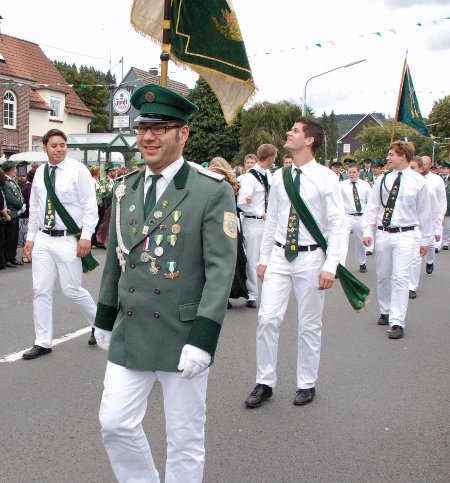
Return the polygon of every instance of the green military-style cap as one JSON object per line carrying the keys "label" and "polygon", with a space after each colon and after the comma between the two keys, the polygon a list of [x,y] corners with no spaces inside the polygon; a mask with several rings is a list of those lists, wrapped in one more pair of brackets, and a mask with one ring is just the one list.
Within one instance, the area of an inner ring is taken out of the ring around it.
{"label": "green military-style cap", "polygon": [[372,166],[376,167],[380,167],[380,168],[384,167],[384,163],[381,161],[380,161],[377,160],[372,163]]}
{"label": "green military-style cap", "polygon": [[344,164],[352,163],[356,163],[356,162],[353,158],[349,157],[348,157],[344,159]]}
{"label": "green military-style cap", "polygon": [[443,160],[444,161],[440,161],[441,166],[444,167],[450,168],[450,162]]}
{"label": "green military-style cap", "polygon": [[107,172],[112,170],[117,169],[116,166],[112,163],[108,165],[105,168],[105,172]]}
{"label": "green military-style cap", "polygon": [[372,159],[369,158],[365,158],[363,161],[363,163],[368,163],[373,164],[373,163]]}
{"label": "green military-style cap", "polygon": [[336,161],[332,163],[331,166],[332,167],[333,167],[337,166],[342,167],[342,164],[338,161]]}
{"label": "green military-style cap", "polygon": [[137,161],[136,165],[139,166],[145,165],[146,163],[144,159],[141,159]]}
{"label": "green military-style cap", "polygon": [[17,165],[16,164],[14,161],[12,161],[8,160],[1,164],[1,168],[4,172],[8,171]]}
{"label": "green military-style cap", "polygon": [[162,122],[166,122],[172,120],[180,120],[187,123],[190,116],[197,112],[199,108],[184,97],[170,89],[160,85],[154,84],[149,84],[136,90],[131,97],[131,103],[133,107],[139,110],[140,114],[135,120],[136,123],[149,122],[155,123]]}

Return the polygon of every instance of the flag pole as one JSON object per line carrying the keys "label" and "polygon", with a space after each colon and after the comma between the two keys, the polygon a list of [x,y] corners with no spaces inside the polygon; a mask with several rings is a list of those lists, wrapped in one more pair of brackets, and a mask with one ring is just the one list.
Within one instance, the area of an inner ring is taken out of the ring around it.
{"label": "flag pole", "polygon": [[169,54],[170,50],[170,33],[171,11],[171,0],[164,0],[164,11],[163,28],[162,47],[162,51],[160,57],[161,62],[161,66],[160,85],[167,86],[168,80],[168,63],[170,58]]}
{"label": "flag pole", "polygon": [[407,57],[408,51],[407,49],[405,56],[405,58],[402,73],[400,86],[398,98],[395,115],[392,130],[390,143],[392,144],[394,140],[397,121],[399,110],[403,88],[405,77],[405,73],[407,65]]}

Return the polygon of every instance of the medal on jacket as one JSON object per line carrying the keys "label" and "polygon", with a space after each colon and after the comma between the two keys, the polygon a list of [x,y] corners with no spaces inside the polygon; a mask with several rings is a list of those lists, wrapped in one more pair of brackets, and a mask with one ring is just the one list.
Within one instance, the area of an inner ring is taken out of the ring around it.
{"label": "medal on jacket", "polygon": [[169,244],[173,247],[175,246],[177,240],[177,236],[175,235],[170,235],[166,237]]}
{"label": "medal on jacket", "polygon": [[164,238],[164,236],[160,234],[158,234],[154,236],[154,240],[157,246],[156,245],[155,251],[155,255],[158,256],[158,257],[163,255],[164,251],[162,247],[160,245],[162,242]]}
{"label": "medal on jacket", "polygon": [[150,261],[151,257],[152,258],[149,252],[151,248],[151,237],[146,237],[144,241],[143,252],[140,257],[141,261],[145,263],[146,262]]}
{"label": "medal on jacket", "polygon": [[164,278],[169,279],[173,279],[178,277],[179,275],[179,271],[175,271],[176,267],[177,267],[177,263],[173,261],[166,262],[166,267],[169,271],[169,273],[164,274]]}
{"label": "medal on jacket", "polygon": [[172,213],[172,217],[175,223],[177,222],[180,217],[181,217],[182,213],[181,211],[173,211]]}

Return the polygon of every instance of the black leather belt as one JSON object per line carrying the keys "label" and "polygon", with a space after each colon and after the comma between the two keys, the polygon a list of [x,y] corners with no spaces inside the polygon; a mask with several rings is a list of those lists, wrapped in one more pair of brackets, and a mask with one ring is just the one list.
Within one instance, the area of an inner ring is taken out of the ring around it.
{"label": "black leather belt", "polygon": [[55,230],[53,229],[49,230],[41,229],[39,230],[44,233],[49,235],[51,237],[61,237],[71,235],[66,231],[68,230]]}
{"label": "black leather belt", "polygon": [[[319,248],[319,245],[315,244],[314,245],[300,246],[298,246],[298,251],[302,252],[309,251],[314,251]],[[282,244],[277,241],[276,240],[275,245],[284,249],[285,247],[286,246]]]}
{"label": "black leather belt", "polygon": [[399,227],[388,227],[378,226],[378,230],[385,231],[391,233],[396,233],[408,231],[411,231],[415,229],[415,226]]}
{"label": "black leather belt", "polygon": [[244,215],[245,218],[260,219],[262,219],[262,217],[255,216],[251,215]]}
{"label": "black leather belt", "polygon": [[363,216],[363,213],[349,213],[349,215],[354,216]]}

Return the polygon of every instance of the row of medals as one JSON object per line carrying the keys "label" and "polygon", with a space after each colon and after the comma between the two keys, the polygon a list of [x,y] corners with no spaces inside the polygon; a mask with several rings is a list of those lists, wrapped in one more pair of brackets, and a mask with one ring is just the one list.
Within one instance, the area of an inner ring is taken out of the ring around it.
{"label": "row of medals", "polygon": [[[162,246],[160,246],[164,239],[164,235],[160,234],[156,234],[148,240],[148,238],[145,239],[144,244],[144,250],[140,256],[140,260],[145,263],[150,261],[150,265],[149,269],[152,274],[156,275],[159,271],[161,267],[156,264],[156,258],[152,257],[150,253],[151,242],[152,238],[156,245],[154,252],[155,257],[160,257],[164,254],[164,250]],[[177,241],[177,236],[181,231],[181,227],[177,222],[181,216],[181,211],[172,211],[172,217],[175,223],[172,225],[171,230],[172,235],[167,236],[166,238],[170,245],[174,247]],[[175,272],[176,262],[167,262],[166,265],[170,273],[164,275],[165,278],[176,278],[180,272]],[[157,219],[161,218],[163,214],[160,210],[153,212],[153,217]],[[160,229],[165,229],[165,225],[160,225]],[[144,231],[148,231],[148,227],[144,227]]]}
{"label": "row of medals", "polygon": [[45,221],[44,226],[49,229],[53,228],[55,224],[55,216],[52,209],[52,205],[50,201],[48,199],[47,204],[47,209],[48,207],[47,213],[45,216]]}

